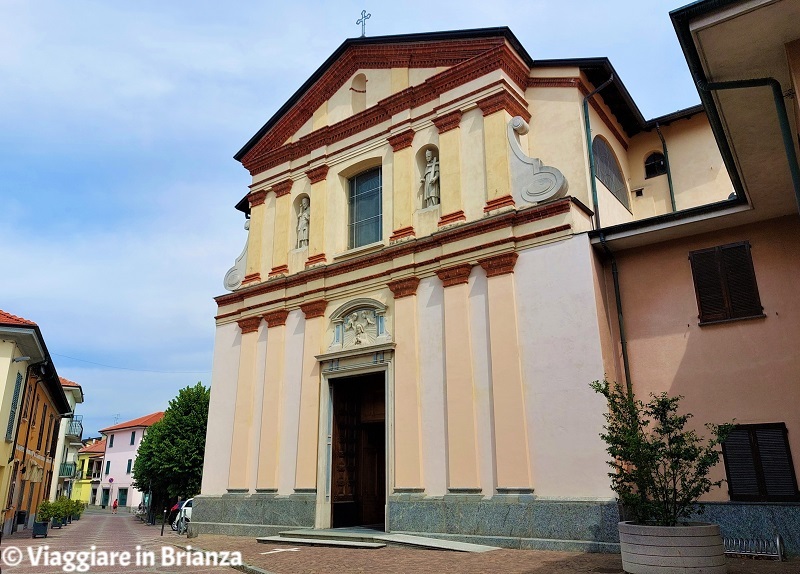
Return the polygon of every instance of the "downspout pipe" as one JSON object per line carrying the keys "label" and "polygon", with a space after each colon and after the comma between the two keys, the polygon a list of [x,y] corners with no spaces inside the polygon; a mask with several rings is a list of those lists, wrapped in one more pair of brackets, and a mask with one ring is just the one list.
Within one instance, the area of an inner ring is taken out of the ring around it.
{"label": "downspout pipe", "polygon": [[676,206],[675,197],[672,178],[667,146],[659,125],[656,121],[655,127],[662,145],[663,155],[664,155],[666,172],[668,180],[668,184],[670,197],[672,212],[677,211]]}
{"label": "downspout pipe", "polygon": [[595,173],[595,164],[592,146],[591,129],[588,101],[596,94],[613,82],[614,77],[612,73],[608,80],[584,97],[583,102],[583,107],[587,152],[589,160],[590,176],[595,229],[599,232],[601,244],[606,254],[610,258],[617,313],[623,364],[627,394],[629,398],[633,399],[633,392],[631,379],[625,327],[621,299],[621,295],[617,262],[614,254],[606,243],[606,239],[601,227]]}
{"label": "downspout pipe", "polygon": [[800,212],[800,168],[795,150],[791,129],[780,82],[773,77],[717,82],[698,81],[697,85],[699,89],[707,92],[758,87],[770,87],[772,92],[782,136],[785,151],[793,184],[796,202]]}

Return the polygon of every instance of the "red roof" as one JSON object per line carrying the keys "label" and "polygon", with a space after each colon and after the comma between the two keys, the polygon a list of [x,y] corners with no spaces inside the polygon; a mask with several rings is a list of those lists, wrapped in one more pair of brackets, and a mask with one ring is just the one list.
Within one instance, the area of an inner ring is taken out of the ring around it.
{"label": "red roof", "polygon": [[75,387],[80,388],[80,385],[63,377],[59,377],[62,387]]}
{"label": "red roof", "polygon": [[127,428],[140,427],[148,427],[162,419],[164,415],[164,412],[158,412],[125,422],[114,425],[100,430],[99,433],[107,434],[112,431],[122,430]]}
{"label": "red roof", "polygon": [[37,326],[37,324],[33,322],[28,320],[11,314],[4,311],[0,310],[0,324],[8,324],[28,326]]}
{"label": "red roof", "polygon": [[105,452],[106,443],[105,439],[101,439],[103,440],[98,441],[93,444],[84,447],[79,450],[79,453],[101,453],[101,454]]}

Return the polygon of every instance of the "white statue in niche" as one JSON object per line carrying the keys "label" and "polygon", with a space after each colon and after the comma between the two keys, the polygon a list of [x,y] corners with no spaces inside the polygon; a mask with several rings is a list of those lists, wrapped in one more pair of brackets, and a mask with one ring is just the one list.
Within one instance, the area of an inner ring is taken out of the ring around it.
{"label": "white statue in niche", "polygon": [[354,336],[353,345],[359,345],[368,343],[367,335],[365,331],[365,328],[370,325],[376,325],[374,320],[367,311],[363,310],[361,312],[352,312],[345,322],[345,330],[354,330]]}
{"label": "white statue in niche", "polygon": [[308,247],[309,239],[310,213],[310,203],[308,197],[301,198],[300,211],[298,215],[297,232],[297,249],[301,248]]}
{"label": "white statue in niche", "polygon": [[432,150],[429,149],[425,151],[426,165],[424,175],[420,182],[424,184],[423,197],[424,208],[435,206],[440,203],[439,168],[439,163],[438,158],[434,155]]}

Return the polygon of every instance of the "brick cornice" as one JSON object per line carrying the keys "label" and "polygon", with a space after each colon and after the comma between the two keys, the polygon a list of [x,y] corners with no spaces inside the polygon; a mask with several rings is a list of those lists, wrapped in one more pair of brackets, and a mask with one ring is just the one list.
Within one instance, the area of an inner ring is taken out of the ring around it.
{"label": "brick cornice", "polygon": [[412,226],[408,226],[393,231],[392,235],[390,237],[390,242],[398,241],[402,239],[411,238],[415,236],[415,231]]}
{"label": "brick cornice", "polygon": [[263,319],[267,324],[268,328],[272,328],[285,325],[288,315],[289,311],[284,309],[272,311],[263,315]]}
{"label": "brick cornice", "polygon": [[416,295],[417,288],[420,282],[420,278],[413,276],[400,279],[389,281],[387,285],[392,292],[395,299]]}
{"label": "brick cornice", "polygon": [[[287,113],[282,116],[254,147],[249,150],[241,160],[245,168],[255,175],[280,164],[300,158],[318,148],[341,140],[391,119],[392,115],[401,111],[418,107],[437,98],[440,94],[499,69],[503,71],[521,90],[526,88],[529,68],[503,40],[494,39],[430,42],[407,45],[354,46],[339,58]],[[376,105],[335,124],[323,127],[293,142],[286,143],[311,116],[312,111],[318,108],[360,68],[423,67],[447,67],[418,85],[407,88],[380,101]]]}
{"label": "brick cornice", "polygon": [[463,264],[436,271],[437,275],[442,282],[444,287],[448,287],[467,283],[472,267],[470,264]]}
{"label": "brick cornice", "polygon": [[242,285],[243,285],[255,282],[259,282],[261,279],[260,272],[256,272],[249,274],[245,275],[242,281]]}
{"label": "brick cornice", "polygon": [[455,212],[447,214],[441,216],[438,222],[438,226],[440,227],[466,221],[466,216],[462,209]]}
{"label": "brick cornice", "polygon": [[248,200],[251,208],[256,206],[263,205],[266,199],[267,194],[269,190],[262,190],[253,192],[248,195]]}
{"label": "brick cornice", "polygon": [[275,184],[272,186],[271,190],[275,193],[276,197],[281,197],[289,194],[293,185],[293,180],[289,179]]}
{"label": "brick cornice", "polygon": [[300,307],[305,316],[306,319],[310,319],[320,317],[324,317],[328,302],[322,299],[301,304]]}
{"label": "brick cornice", "polygon": [[507,111],[512,116],[521,116],[526,122],[531,120],[531,115],[527,108],[527,105],[522,103],[511,93],[507,91],[503,91],[487,97],[477,102],[478,107],[481,109],[484,116],[503,110]]}
{"label": "brick cornice", "polygon": [[[287,277],[271,277],[268,281],[230,293],[214,297],[219,307],[229,305],[272,292],[302,289],[313,281],[322,282],[326,285],[314,291],[321,294],[332,288],[334,278],[388,262],[416,253],[421,253],[440,246],[453,244],[468,238],[475,237],[500,229],[511,228],[531,222],[544,220],[569,213],[573,205],[582,210],[587,209],[574,198],[566,198],[516,211],[509,211],[451,228],[440,230],[437,234],[395,244],[376,252],[334,263],[305,270]],[[481,243],[468,250],[450,252],[448,257],[438,256],[429,262],[440,264],[442,260],[466,254],[494,245],[498,246],[570,231],[569,224],[550,227],[534,233],[518,237],[510,236],[489,244]],[[362,282],[368,279],[360,275],[353,282]],[[288,267],[282,266],[278,272],[288,274]],[[417,262],[406,269],[413,269],[423,263]],[[398,273],[403,269],[393,268],[389,272]],[[235,313],[245,312],[247,307]],[[307,297],[309,291],[303,291]]]}
{"label": "brick cornice", "polygon": [[394,152],[396,152],[412,146],[415,132],[411,129],[407,130],[389,137],[388,141]]}
{"label": "brick cornice", "polygon": [[506,207],[515,207],[515,201],[511,195],[505,195],[488,201],[484,207],[484,212],[486,213]]}
{"label": "brick cornice", "polygon": [[492,277],[512,273],[519,254],[515,252],[509,252],[483,259],[478,261],[479,265],[485,270],[487,277]]}
{"label": "brick cornice", "polygon": [[329,170],[329,166],[325,165],[320,166],[312,169],[305,172],[311,183],[314,184],[325,180],[327,176]]}
{"label": "brick cornice", "polygon": [[241,330],[242,334],[250,333],[257,331],[261,321],[261,316],[257,317],[250,317],[238,320],[237,323]]}
{"label": "brick cornice", "polygon": [[441,134],[459,127],[462,115],[460,109],[433,119],[433,122],[439,133]]}

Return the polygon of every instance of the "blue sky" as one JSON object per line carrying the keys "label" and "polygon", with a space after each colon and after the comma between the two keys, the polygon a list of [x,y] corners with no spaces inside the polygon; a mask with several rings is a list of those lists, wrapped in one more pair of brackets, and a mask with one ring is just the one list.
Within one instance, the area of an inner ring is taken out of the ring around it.
{"label": "blue sky", "polygon": [[232,157],[345,38],[361,35],[356,22],[363,7],[368,10],[367,36],[508,25],[534,59],[608,56],[646,118],[662,115],[700,102],[667,14],[682,1],[528,1],[352,2],[175,1],[1,0],[0,4],[0,197],[0,258],[3,262],[0,308],[38,322],[60,375],[82,384],[87,400],[77,411],[85,416],[85,435],[95,435],[99,428],[165,408],[179,388],[201,381],[210,385],[216,295],[223,294],[222,278],[242,249],[246,237],[242,217],[232,206],[248,191],[249,175]]}

